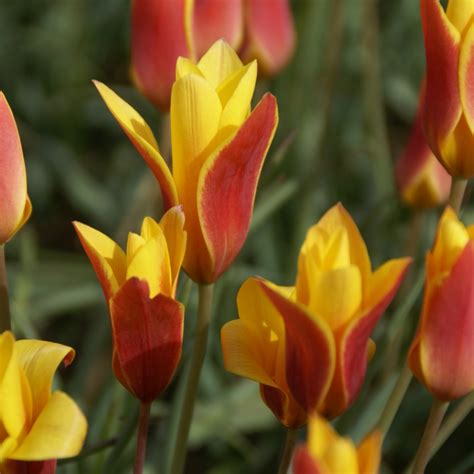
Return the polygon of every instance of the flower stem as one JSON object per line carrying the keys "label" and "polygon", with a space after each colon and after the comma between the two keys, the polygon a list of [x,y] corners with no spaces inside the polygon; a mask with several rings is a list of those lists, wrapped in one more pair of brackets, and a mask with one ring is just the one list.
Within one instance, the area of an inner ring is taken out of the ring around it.
{"label": "flower stem", "polygon": [[0,245],[0,334],[5,331],[11,329],[10,310],[9,305],[8,286],[5,261],[4,245]]}
{"label": "flower stem", "polygon": [[287,474],[290,464],[295,444],[297,435],[297,428],[288,428],[280,465],[279,469],[278,474]]}
{"label": "flower stem", "polygon": [[180,408],[180,416],[177,436],[172,459],[171,472],[174,474],[178,474],[182,473],[184,468],[187,444],[200,375],[206,351],[211,313],[213,290],[213,285],[201,285],[199,287],[199,294],[198,313],[196,327],[196,331],[191,358],[191,365],[188,373],[186,382],[185,395]]}
{"label": "flower stem", "polygon": [[460,211],[465,191],[467,184],[467,180],[462,178],[454,177],[453,176],[452,180],[449,199],[449,204],[458,215]]}
{"label": "flower stem", "polygon": [[375,428],[381,432],[384,438],[389,430],[395,416],[403,399],[412,378],[412,374],[407,364],[405,364],[403,368],[392,392],[376,425]]}
{"label": "flower stem", "polygon": [[423,474],[426,466],[429,460],[431,450],[443,418],[448,407],[449,403],[440,401],[434,398],[428,420],[426,424],[424,432],[414,460],[413,474]]}
{"label": "flower stem", "polygon": [[135,459],[134,466],[133,474],[142,474],[144,465],[148,432],[150,413],[151,403],[141,402],[140,408],[140,412],[138,424],[137,443]]}

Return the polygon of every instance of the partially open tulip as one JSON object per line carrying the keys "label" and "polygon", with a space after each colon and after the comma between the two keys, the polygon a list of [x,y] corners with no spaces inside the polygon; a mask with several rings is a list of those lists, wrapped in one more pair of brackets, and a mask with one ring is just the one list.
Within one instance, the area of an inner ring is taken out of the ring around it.
{"label": "partially open tulip", "polygon": [[397,184],[401,197],[405,204],[416,209],[424,209],[438,206],[447,202],[451,184],[451,178],[439,161],[435,157],[427,143],[423,132],[422,113],[424,96],[422,91],[420,102],[420,107],[416,116],[407,145],[397,162],[395,166],[395,175]]}
{"label": "partially open tulip", "polygon": [[252,215],[256,189],[263,163],[274,135],[278,120],[276,99],[267,93],[250,113],[250,108],[256,80],[257,66],[255,62],[244,66],[232,48],[222,41],[217,41],[196,65],[186,58],[179,58],[176,71],[177,79],[173,86],[171,105],[172,173],[161,155],[153,133],[140,115],[105,85],[95,83],[106,104],[124,131],[153,172],[160,185],[165,208],[181,203],[185,214],[188,242],[184,263],[185,270],[193,280],[199,283],[212,283],[224,272],[236,257],[246,239]]}
{"label": "partially open tulip", "polygon": [[12,333],[7,331],[0,335],[0,473],[5,474],[20,474],[34,472],[49,474],[55,472],[55,459],[75,456],[79,453],[83,445],[87,429],[87,423],[80,409],[70,397],[61,391],[52,391],[52,379],[59,365],[63,362],[67,366],[73,361],[75,353],[72,348],[58,344],[39,340],[24,340],[16,341]]}
{"label": "partially open tulip", "polygon": [[474,90],[472,86],[474,78],[474,24],[472,20],[474,12],[474,2],[469,0],[449,0],[446,13],[438,0],[421,0],[421,13],[424,35],[427,66],[426,89],[426,99],[423,116],[425,133],[429,144],[434,153],[452,176],[466,178],[474,177],[474,157],[472,153],[474,146]]}
{"label": "partially open tulip", "polygon": [[0,246],[8,241],[22,226],[28,219],[31,213],[31,203],[27,194],[27,182],[25,166],[20,138],[14,117],[4,94],[0,90]]}
{"label": "partially open tulip", "polygon": [[158,107],[164,110],[169,109],[171,89],[174,80],[177,57],[186,57],[196,61],[218,40],[223,39],[236,50],[242,49],[241,54],[246,61],[258,59],[263,73],[273,75],[286,65],[292,54],[295,42],[295,32],[288,0],[175,0],[133,0],[132,5],[132,37],[131,48],[132,76],[139,89]]}
{"label": "partially open tulip", "polygon": [[426,257],[426,276],[423,305],[418,330],[409,352],[409,365],[415,375],[435,397],[443,401],[453,400],[461,397],[474,389],[474,226],[470,226],[466,229],[451,208],[447,208],[440,220],[434,245]]}
{"label": "partially open tulip", "polygon": [[309,414],[318,411],[330,417],[338,416],[354,401],[363,384],[368,359],[374,351],[374,345],[369,336],[394,295],[410,262],[408,258],[390,260],[373,272],[365,244],[356,226],[343,206],[339,204],[328,211],[319,222],[310,229],[300,252],[297,279],[294,287],[280,287],[261,278],[248,278],[237,295],[239,318],[224,325],[221,334],[224,363],[227,370],[259,382],[263,400],[286,427],[296,427],[305,423]]}
{"label": "partially open tulip", "polygon": [[309,420],[308,435],[308,440],[306,444],[297,447],[293,461],[293,474],[377,474],[380,468],[382,439],[380,433],[374,432],[368,435],[357,448],[350,439],[339,436],[329,423],[320,416],[316,415]]}
{"label": "partially open tulip", "polygon": [[177,282],[186,244],[186,233],[183,229],[184,216],[180,207],[174,207],[165,214],[159,224],[149,217],[144,219],[140,235],[133,233],[129,234],[126,253],[111,239],[97,230],[78,222],[74,223],[77,233],[101,284],[109,306],[113,337],[113,366],[116,377],[132,394],[144,403],[151,402],[164,390],[171,380],[181,355],[183,330],[184,307],[175,299]]}

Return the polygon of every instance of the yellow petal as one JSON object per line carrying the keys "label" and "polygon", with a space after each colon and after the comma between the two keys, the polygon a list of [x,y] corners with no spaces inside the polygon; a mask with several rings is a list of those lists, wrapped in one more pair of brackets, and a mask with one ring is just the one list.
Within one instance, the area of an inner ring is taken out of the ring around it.
{"label": "yellow petal", "polygon": [[145,240],[142,236],[132,232],[129,232],[127,240],[126,257],[127,255],[127,267],[133,259],[139,249],[145,244]]}
{"label": "yellow petal", "polygon": [[379,473],[380,467],[381,455],[382,437],[380,432],[374,431],[365,438],[358,447],[359,471],[362,474],[375,474]]}
{"label": "yellow petal", "polygon": [[10,459],[29,461],[64,458],[78,455],[83,445],[87,429],[86,419],[74,401],[63,392],[57,391],[51,397],[27,435],[16,450],[10,455]]}
{"label": "yellow petal", "polygon": [[189,74],[196,74],[202,77],[202,74],[198,67],[189,59],[183,57],[179,57],[176,64],[176,81],[184,77]]}
{"label": "yellow petal", "polygon": [[474,13],[474,0],[449,0],[446,12],[447,17],[451,23],[458,30],[461,34]]}
{"label": "yellow petal", "polygon": [[55,343],[38,340],[21,340],[16,342],[15,349],[19,363],[25,374],[31,389],[33,408],[33,418],[34,420],[47,403],[50,397],[53,378],[58,367],[63,360],[68,365],[73,359],[75,354],[74,350],[70,347]]}

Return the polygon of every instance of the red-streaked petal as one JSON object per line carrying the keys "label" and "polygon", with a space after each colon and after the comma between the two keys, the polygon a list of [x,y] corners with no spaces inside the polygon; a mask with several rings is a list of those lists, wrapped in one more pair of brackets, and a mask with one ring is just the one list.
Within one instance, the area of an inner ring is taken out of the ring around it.
{"label": "red-streaked petal", "polygon": [[288,0],[273,0],[269,1],[253,0],[246,0],[245,5],[245,18],[247,30],[246,44],[244,46],[243,56],[248,59],[258,59],[259,69],[266,74],[272,75],[276,73],[285,66],[292,56],[295,44],[295,31],[291,12]]}
{"label": "red-streaked petal", "polygon": [[284,319],[285,327],[286,364],[285,371],[288,386],[294,398],[308,414],[316,410],[326,395],[331,383],[335,367],[335,348],[333,336],[329,328],[324,322],[314,318],[306,312],[303,306],[289,300],[274,289],[261,280],[260,284],[263,291]]}
{"label": "red-streaked petal", "polygon": [[164,110],[169,109],[171,88],[175,78],[176,61],[179,56],[190,56],[186,38],[185,25],[185,6],[186,0],[165,1],[161,0],[132,0],[132,26],[131,49],[132,71],[133,77],[139,89],[157,106]]}
{"label": "red-streaked petal", "polygon": [[465,117],[471,132],[474,133],[474,58],[474,22],[471,21],[467,30],[464,34],[462,40],[459,61],[459,85],[460,97]]}
{"label": "red-streaked petal", "polygon": [[198,186],[198,211],[203,235],[213,261],[213,268],[203,269],[205,273],[201,275],[202,282],[214,282],[228,267],[236,257],[245,241],[252,216],[256,189],[263,163],[277,127],[278,115],[276,99],[271,94],[266,94],[230,142],[205,163],[200,174]]}
{"label": "red-streaked petal", "polygon": [[292,466],[293,468],[293,474],[324,474],[324,472],[318,467],[316,462],[311,455],[305,445],[299,445],[295,450]]}
{"label": "red-streaked petal", "polygon": [[442,400],[453,400],[461,397],[474,389],[474,243],[470,242],[465,248],[450,273],[438,288],[434,289],[424,315],[420,337],[420,353],[421,367],[429,390],[438,398]]}
{"label": "red-streaked petal", "polygon": [[178,302],[160,294],[150,300],[148,286],[146,282],[133,278],[128,280],[112,299],[110,309],[116,355],[127,384],[126,388],[143,402],[149,402],[153,400],[164,390],[171,380],[181,355],[183,329],[184,307]]}
{"label": "red-streaked petal", "polygon": [[194,52],[198,60],[218,39],[223,39],[233,47],[233,49],[238,49],[241,43],[243,34],[243,23],[242,0],[227,0],[224,2],[221,0],[194,0],[193,19],[192,29],[194,48]]}
{"label": "red-streaked petal", "polygon": [[57,460],[49,460],[47,461],[7,461],[6,466],[6,470],[5,474],[55,474],[56,470]]}
{"label": "red-streaked petal", "polygon": [[0,91],[0,208],[0,246],[10,239],[27,219],[31,211],[25,217],[25,211],[27,200],[27,188],[26,173],[21,143],[19,134],[13,114],[3,93]]}

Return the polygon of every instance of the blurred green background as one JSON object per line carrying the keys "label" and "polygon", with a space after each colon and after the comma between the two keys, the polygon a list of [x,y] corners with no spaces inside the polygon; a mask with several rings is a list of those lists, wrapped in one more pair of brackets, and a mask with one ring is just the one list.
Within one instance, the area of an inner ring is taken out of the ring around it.
{"label": "blurred green background", "polygon": [[[223,369],[218,334],[223,323],[236,317],[235,294],[244,279],[256,273],[280,284],[291,284],[295,276],[297,254],[307,229],[335,202],[342,200],[360,227],[375,266],[392,257],[414,252],[417,258],[401,297],[393,303],[374,334],[378,349],[369,370],[366,384],[356,405],[336,422],[338,429],[359,439],[376,420],[394,382],[418,318],[419,290],[413,290],[424,253],[431,244],[438,211],[430,211],[421,218],[419,246],[413,245],[410,227],[415,217],[400,204],[393,182],[392,163],[404,145],[417,104],[418,87],[424,71],[424,56],[417,0],[297,0],[292,3],[299,43],[293,61],[279,77],[259,83],[256,99],[268,88],[279,98],[280,126],[264,169],[249,238],[238,260],[218,283],[209,350],[200,385],[187,468],[188,473],[275,473],[285,432],[260,400],[257,384],[227,374]],[[80,220],[124,241],[127,230],[136,230],[144,214],[158,212],[153,205],[157,188],[151,175],[102,102],[90,81],[97,78],[115,89],[144,116],[160,140],[160,124],[163,118],[129,83],[129,0],[7,1],[0,2],[0,88],[6,94],[18,122],[27,163],[29,191],[34,210],[31,221],[7,247],[15,331],[18,336],[39,337],[71,345],[78,351],[75,363],[60,375],[57,382],[78,401],[88,416],[90,427],[83,458],[60,464],[59,473],[128,473],[134,449],[133,427],[137,414],[136,403],[112,376],[109,324],[101,290],[73,231],[71,220]],[[414,454],[429,408],[430,398],[420,385],[413,382],[384,446],[383,473],[401,473]],[[427,473],[472,473],[474,420],[471,413],[429,466]],[[178,387],[178,376],[154,407],[146,473],[163,472],[170,438],[170,416]],[[182,276],[181,295],[189,291],[182,367],[186,362],[196,306],[197,290]],[[413,301],[406,313],[396,311],[409,295]],[[464,209],[465,222],[473,222],[472,210]]]}

